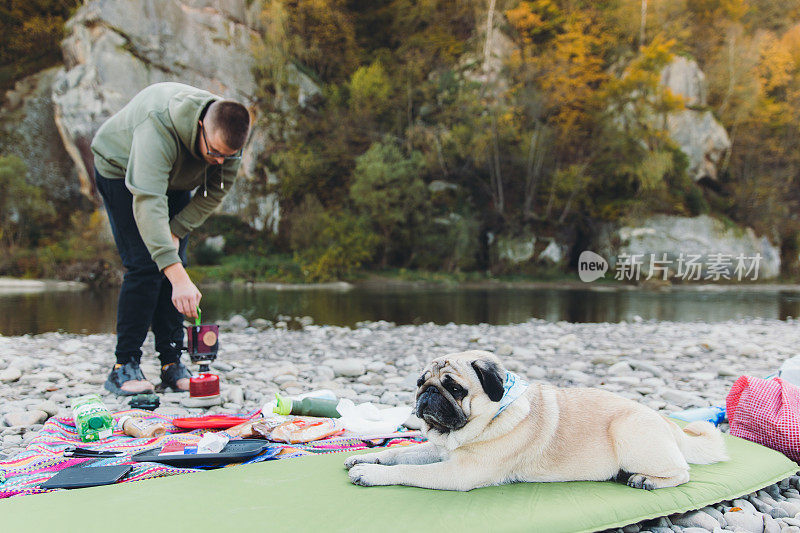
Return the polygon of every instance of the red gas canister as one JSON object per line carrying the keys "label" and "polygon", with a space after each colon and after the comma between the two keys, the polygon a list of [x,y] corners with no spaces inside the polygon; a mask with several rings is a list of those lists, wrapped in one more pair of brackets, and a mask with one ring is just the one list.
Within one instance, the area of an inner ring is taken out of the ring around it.
{"label": "red gas canister", "polygon": [[189,389],[191,397],[206,397],[219,395],[220,391],[219,384],[219,375],[202,373],[197,376],[190,378],[190,387]]}

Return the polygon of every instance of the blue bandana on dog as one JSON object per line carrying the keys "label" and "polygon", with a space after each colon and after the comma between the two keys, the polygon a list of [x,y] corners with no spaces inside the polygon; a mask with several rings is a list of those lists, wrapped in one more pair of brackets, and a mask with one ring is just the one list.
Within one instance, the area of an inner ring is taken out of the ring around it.
{"label": "blue bandana on dog", "polygon": [[500,405],[497,412],[493,418],[495,418],[501,414],[508,406],[525,393],[530,383],[513,372],[507,371],[503,385],[504,391],[503,395],[500,400]]}

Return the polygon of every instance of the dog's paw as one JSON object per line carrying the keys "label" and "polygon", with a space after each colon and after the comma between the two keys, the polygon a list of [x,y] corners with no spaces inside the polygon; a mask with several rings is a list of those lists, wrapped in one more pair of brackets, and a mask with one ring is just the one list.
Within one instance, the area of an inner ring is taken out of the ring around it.
{"label": "dog's paw", "polygon": [[375,486],[388,484],[385,474],[387,467],[381,465],[362,463],[356,464],[350,468],[349,473],[350,480],[354,484],[364,486]]}
{"label": "dog's paw", "polygon": [[648,490],[654,490],[656,487],[655,483],[651,479],[644,475],[640,474],[634,474],[630,476],[627,482],[627,485],[634,488],[638,488]]}
{"label": "dog's paw", "polygon": [[365,454],[361,455],[351,456],[346,459],[344,464],[345,468],[349,470],[354,466],[358,464],[381,464],[379,460],[374,456],[378,454]]}

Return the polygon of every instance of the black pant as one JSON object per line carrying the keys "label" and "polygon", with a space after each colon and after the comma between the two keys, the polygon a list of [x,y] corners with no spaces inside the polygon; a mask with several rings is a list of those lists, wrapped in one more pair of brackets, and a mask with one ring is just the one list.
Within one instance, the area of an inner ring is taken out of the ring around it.
{"label": "black pant", "polygon": [[[115,352],[117,363],[122,364],[132,361],[139,363],[142,354],[141,347],[151,327],[155,337],[155,348],[163,365],[178,361],[184,340],[183,316],[171,302],[172,286],[153,260],[142,239],[135,221],[132,207],[133,197],[122,179],[106,179],[95,169],[96,183],[104,202],[117,248],[126,270],[119,296],[117,318],[117,344]],[[192,194],[188,191],[167,191],[170,218],[182,210],[190,200]],[[188,239],[184,237],[180,242],[179,257],[186,266],[186,244]]]}

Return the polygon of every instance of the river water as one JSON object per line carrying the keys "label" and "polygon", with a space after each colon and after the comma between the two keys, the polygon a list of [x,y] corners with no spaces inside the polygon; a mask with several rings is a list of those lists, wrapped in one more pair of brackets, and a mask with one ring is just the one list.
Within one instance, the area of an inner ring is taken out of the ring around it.
{"label": "river water", "polygon": [[[317,324],[353,326],[358,322],[384,320],[402,324],[417,324],[425,322],[475,324],[479,323],[504,324],[524,322],[531,318],[573,322],[616,322],[633,320],[637,316],[647,320],[716,322],[745,317],[780,319],[800,316],[800,289],[779,291],[741,290],[707,291],[676,289],[665,291],[625,290],[594,290],[562,288],[489,288],[463,289],[356,288],[351,290],[277,290],[236,287],[232,288],[204,288],[202,304],[204,321],[214,322],[240,313],[249,319],[262,318],[274,321],[280,314],[295,317],[311,316]],[[56,291],[33,294],[0,295],[0,335],[36,334],[51,331],[75,333],[106,333],[115,331],[117,289],[77,291]]]}

